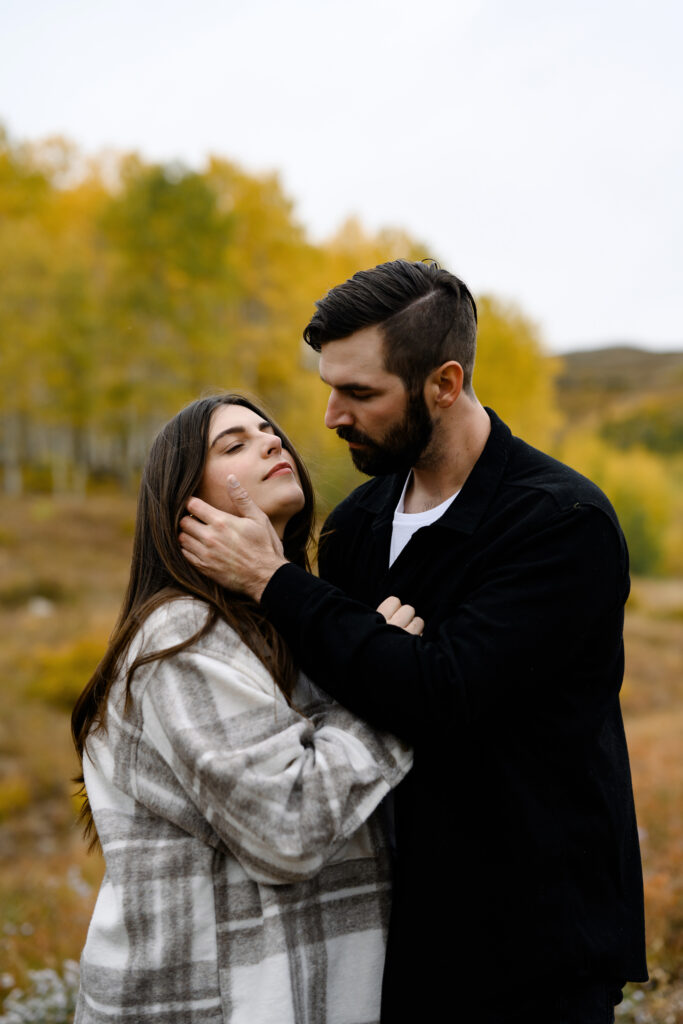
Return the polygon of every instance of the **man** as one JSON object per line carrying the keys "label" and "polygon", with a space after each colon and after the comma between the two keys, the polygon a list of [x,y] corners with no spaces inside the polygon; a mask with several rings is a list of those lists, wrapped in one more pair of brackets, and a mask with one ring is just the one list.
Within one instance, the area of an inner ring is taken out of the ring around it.
{"label": "man", "polygon": [[[247,495],[231,480],[238,516],[228,516],[192,500],[180,540],[189,559],[225,584],[259,599],[306,672],[349,708],[414,744],[415,768],[395,793],[397,866],[383,993],[383,1021],[537,1022],[541,1024],[608,1024],[624,981],[646,981],[641,870],[628,760],[618,697],[623,671],[623,610],[629,587],[626,545],[613,510],[604,495],[588,480],[514,437],[494,413],[481,407],[471,386],[476,337],[476,305],[463,282],[434,265],[396,261],[357,274],[321,300],[304,336],[320,355],[320,374],[331,390],[325,423],[347,441],[356,466],[375,477],[352,493],[330,516],[321,538],[320,580],[287,563]],[[390,594],[415,607],[426,623],[422,637],[406,635],[370,610]]]}

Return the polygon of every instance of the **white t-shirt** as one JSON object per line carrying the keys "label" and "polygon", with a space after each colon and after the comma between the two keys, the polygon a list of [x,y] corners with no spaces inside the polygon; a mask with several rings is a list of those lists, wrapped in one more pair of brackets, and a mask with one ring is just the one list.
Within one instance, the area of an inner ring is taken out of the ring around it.
{"label": "white t-shirt", "polygon": [[459,492],[458,490],[439,505],[424,512],[404,513],[404,502],[408,484],[413,474],[409,474],[395,510],[393,520],[389,564],[391,566],[417,530],[438,520],[446,511],[457,496]]}

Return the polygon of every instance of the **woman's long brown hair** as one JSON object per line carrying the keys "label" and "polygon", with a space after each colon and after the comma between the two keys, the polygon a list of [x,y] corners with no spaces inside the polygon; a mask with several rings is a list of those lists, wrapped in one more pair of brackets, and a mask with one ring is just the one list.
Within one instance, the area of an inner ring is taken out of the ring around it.
{"label": "woman's long brown hair", "polygon": [[[145,619],[165,601],[189,595],[202,599],[210,607],[206,623],[193,635],[176,646],[138,656],[126,671],[126,698],[128,702],[133,675],[140,666],[184,650],[210,630],[219,617],[226,621],[268,669],[285,696],[289,697],[296,678],[296,668],[286,644],[251,598],[227,590],[200,573],[182,554],[178,538],[187,500],[199,490],[207,454],[210,421],[213,411],[221,405],[238,405],[248,408],[270,423],[296,464],[305,499],[304,508],[288,521],[283,540],[285,555],[292,562],[308,569],[308,550],[314,519],[314,494],[306,468],[286,436],[267,414],[246,398],[237,394],[223,393],[195,401],[175,416],[160,432],[152,445],[143,473],[139,493],[130,577],[124,601],[106,652],[77,701],[71,717],[72,736],[82,766],[88,735],[106,727],[106,707],[111,686],[122,669],[131,643]],[[77,779],[83,801],[79,818],[92,847],[98,843],[82,772]]]}

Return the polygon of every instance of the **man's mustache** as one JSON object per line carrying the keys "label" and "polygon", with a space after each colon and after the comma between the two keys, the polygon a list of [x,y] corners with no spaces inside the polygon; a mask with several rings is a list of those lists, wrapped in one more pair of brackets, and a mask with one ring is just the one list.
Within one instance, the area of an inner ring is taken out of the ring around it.
{"label": "man's mustache", "polygon": [[339,438],[347,442],[365,445],[371,447],[377,447],[375,442],[371,440],[368,436],[350,426],[341,426],[335,429]]}

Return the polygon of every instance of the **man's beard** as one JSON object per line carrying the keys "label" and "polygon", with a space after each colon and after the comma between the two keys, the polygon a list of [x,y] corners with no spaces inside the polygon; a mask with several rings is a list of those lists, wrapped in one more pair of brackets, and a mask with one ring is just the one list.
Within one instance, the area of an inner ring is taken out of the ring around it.
{"label": "man's beard", "polygon": [[378,476],[399,473],[406,473],[417,464],[432,438],[434,424],[430,416],[422,392],[409,395],[404,418],[390,429],[381,441],[375,441],[353,427],[343,426],[337,428],[337,435],[344,440],[364,445],[363,449],[350,449],[351,458],[357,469],[369,476]]}

